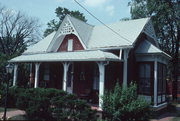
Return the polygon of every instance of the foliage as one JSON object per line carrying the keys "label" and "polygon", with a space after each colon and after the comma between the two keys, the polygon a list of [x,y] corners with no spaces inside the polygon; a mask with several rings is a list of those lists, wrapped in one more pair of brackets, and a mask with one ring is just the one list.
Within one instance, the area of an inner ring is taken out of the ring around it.
{"label": "foliage", "polygon": [[51,101],[52,107],[53,105],[52,111],[54,116],[56,120],[65,121],[78,121],[80,120],[85,121],[90,119],[93,120],[91,121],[96,120],[95,112],[96,114],[96,112],[91,110],[90,106],[84,101],[80,100],[79,101],[75,95],[73,95],[69,94],[69,95],[54,97]]}
{"label": "foliage", "polygon": [[5,80],[4,77],[5,69],[5,65],[7,65],[7,61],[12,58],[22,53],[28,46],[37,42],[38,39],[39,41],[40,35],[41,35],[39,31],[40,25],[37,19],[29,17],[21,12],[16,12],[16,13],[11,10],[1,6],[1,3],[0,6],[0,48],[0,83]]}
{"label": "foliage", "polygon": [[132,1],[128,4],[131,6],[131,18],[134,19],[148,17],[152,16],[152,19],[157,36],[162,49],[169,54],[173,56],[175,52],[175,46],[178,42],[178,36],[180,21],[179,23],[180,15],[180,6],[178,6],[178,4],[180,1],[176,0],[167,0],[169,1],[163,0],[159,1],[155,0],[130,0]]}
{"label": "foliage", "polygon": [[70,119],[79,120],[79,119],[86,120],[89,118],[93,118],[93,116],[95,117],[94,113],[93,112],[87,104],[83,101],[78,100],[78,98],[74,95],[68,94],[65,92],[60,90],[48,88],[49,89],[39,88],[29,88],[31,89],[26,89],[17,96],[17,99],[16,104],[17,108],[21,109],[26,111],[27,117],[28,118],[32,120],[66,120],[68,116]]}
{"label": "foliage", "polygon": [[52,120],[53,118],[49,109],[50,109],[50,100],[52,97],[56,97],[59,94],[64,93],[66,92],[62,92],[56,89],[47,89],[39,88],[33,89],[35,88],[31,88],[29,89],[25,89],[25,91],[20,94],[17,98],[16,106],[20,109],[25,110],[28,118],[30,119],[41,120]]}
{"label": "foliage", "polygon": [[45,30],[44,35],[45,36],[46,36],[53,32],[53,31],[57,31],[60,25],[67,14],[71,15],[72,16],[85,22],[87,21],[84,15],[78,11],[71,11],[66,8],[59,7],[58,8],[57,7],[55,11],[56,15],[57,19],[58,17],[58,21],[54,19],[47,23],[48,28]]}
{"label": "foliage", "polygon": [[152,21],[154,25],[155,30],[158,40],[158,41],[160,44],[160,48],[164,51],[172,56],[172,58],[169,68],[170,66],[169,70],[171,70],[172,77],[174,81],[173,87],[175,92],[172,93],[176,93],[172,95],[177,95],[177,86],[178,66],[180,63],[178,62],[180,62],[178,58],[179,54],[180,44],[180,5],[179,6],[180,2],[179,0],[131,0],[131,3],[130,1],[129,6],[131,6],[131,18],[134,19],[153,16],[152,17]]}
{"label": "foliage", "polygon": [[118,82],[113,90],[108,92],[107,91],[103,97],[103,108],[105,117],[107,120],[118,121],[143,121],[148,119],[150,115],[150,111],[149,102],[148,104],[145,100],[138,98],[137,92],[136,90],[137,88],[135,84],[130,84],[130,87],[122,89],[119,85]]}

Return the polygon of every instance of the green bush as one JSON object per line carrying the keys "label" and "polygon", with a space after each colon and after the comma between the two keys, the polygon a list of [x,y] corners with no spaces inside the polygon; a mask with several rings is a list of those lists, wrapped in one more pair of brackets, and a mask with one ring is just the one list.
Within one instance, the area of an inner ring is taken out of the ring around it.
{"label": "green bush", "polygon": [[[16,106],[17,97],[20,93],[24,91],[24,89],[23,88],[19,88],[15,86],[11,87],[9,87],[8,94],[7,103],[7,107],[10,108],[15,108]],[[4,85],[1,85],[0,95],[1,99],[0,97],[1,101],[1,106],[4,106],[4,104],[6,93],[6,84],[2,84]]]}
{"label": "green bush", "polygon": [[57,90],[58,89],[53,89],[35,88],[25,89],[24,93],[22,93],[18,96],[16,106],[20,109],[25,110],[28,118],[30,119],[41,120],[51,120],[53,119],[52,114],[50,111],[50,99],[53,97],[55,97],[60,94],[66,94],[65,92]]}
{"label": "green bush", "polygon": [[145,100],[138,98],[137,92],[137,88],[135,84],[130,84],[130,87],[123,89],[118,85],[117,83],[113,91],[105,92],[105,95],[101,98],[103,98],[103,106],[104,116],[107,120],[118,121],[143,121],[148,120],[151,113],[150,108],[150,104],[145,101]]}
{"label": "green bush", "polygon": [[68,94],[65,92],[60,90],[48,88],[49,89],[39,88],[30,88],[32,89],[27,89],[22,93],[20,93],[17,97],[16,105],[17,107],[26,111],[27,117],[28,118],[32,120],[88,120],[90,117],[91,119],[95,118],[95,112],[91,110],[89,105],[86,104],[86,102],[79,100],[78,99],[75,95]]}
{"label": "green bush", "polygon": [[26,90],[23,88],[19,88],[16,86],[12,86],[14,87],[9,87],[8,98],[7,102],[7,106],[10,108],[16,108],[17,97]]}
{"label": "green bush", "polygon": [[54,117],[56,120],[63,121],[83,121],[92,120],[90,121],[96,120],[96,111],[92,111],[90,107],[85,101],[80,100],[79,101],[75,95],[68,94],[68,95],[54,97],[51,101],[52,107],[51,109]]}

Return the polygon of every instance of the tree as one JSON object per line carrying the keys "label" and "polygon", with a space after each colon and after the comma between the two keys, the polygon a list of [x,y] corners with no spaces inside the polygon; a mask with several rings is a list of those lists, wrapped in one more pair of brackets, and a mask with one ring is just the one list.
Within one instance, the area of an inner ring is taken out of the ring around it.
{"label": "tree", "polygon": [[54,19],[47,23],[48,28],[45,30],[44,35],[45,36],[46,36],[54,31],[58,31],[57,30],[62,22],[66,15],[68,14],[85,22],[87,21],[87,20],[83,14],[83,13],[78,12],[80,11],[71,11],[66,8],[59,7],[55,9],[56,17],[58,17],[58,21]]}
{"label": "tree", "polygon": [[180,8],[179,3],[180,5],[180,0],[131,0],[131,3],[130,1],[129,6],[131,6],[131,18],[134,19],[146,17],[152,17],[152,22],[153,22],[156,33],[158,40],[161,49],[172,56],[172,58],[170,66],[172,78],[174,83],[173,86],[174,89],[173,94],[174,99],[177,98],[177,83],[178,65],[177,67],[179,61],[178,59],[180,44]]}
{"label": "tree", "polygon": [[38,19],[28,17],[20,12],[15,12],[4,7],[3,8],[0,4],[0,64],[0,81],[2,81],[5,70],[5,65],[7,64],[7,60],[11,59],[11,58],[16,56],[22,53],[29,45],[33,44],[39,40],[40,38],[40,30],[39,32],[40,25],[38,21]]}

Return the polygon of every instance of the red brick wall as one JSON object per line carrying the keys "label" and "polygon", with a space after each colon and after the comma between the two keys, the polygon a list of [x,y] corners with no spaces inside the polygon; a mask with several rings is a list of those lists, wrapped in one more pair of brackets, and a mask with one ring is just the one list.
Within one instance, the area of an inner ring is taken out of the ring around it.
{"label": "red brick wall", "polygon": [[73,39],[73,51],[78,50],[84,50],[84,49],[80,41],[77,36],[73,34],[68,34],[70,35],[66,35],[63,41],[58,49],[58,53],[60,51],[67,51],[68,45],[68,41],[69,39]]}

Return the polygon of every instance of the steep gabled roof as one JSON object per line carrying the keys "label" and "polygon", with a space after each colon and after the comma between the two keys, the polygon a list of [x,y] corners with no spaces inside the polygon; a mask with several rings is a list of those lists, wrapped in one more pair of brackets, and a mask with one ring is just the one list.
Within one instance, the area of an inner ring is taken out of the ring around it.
{"label": "steep gabled roof", "polygon": [[[75,34],[79,39],[82,45],[85,49],[90,50],[105,48],[123,48],[132,47],[141,33],[152,34],[151,38],[152,37],[155,38],[155,34],[153,28],[150,18],[145,18],[133,20],[124,21],[120,21],[112,24],[107,25],[109,28],[103,25],[95,26],[90,25],[69,15],[67,15],[60,26],[57,32],[50,35],[32,47],[31,47],[24,53],[52,52],[56,52],[62,42],[64,38],[67,34]],[[109,29],[110,27],[113,31]]]}
{"label": "steep gabled roof", "polygon": [[[64,19],[55,35],[53,38],[53,39],[48,48],[48,51],[51,52],[51,51],[55,52],[58,48],[62,42],[64,38],[65,37],[61,37],[66,35],[69,34],[75,34],[79,39],[84,48],[87,49],[87,45],[89,38],[89,37],[91,34],[93,26],[86,23],[82,21],[70,16],[71,15],[67,15]],[[59,39],[60,38],[62,39]]]}
{"label": "steep gabled roof", "polygon": [[78,33],[80,37],[83,41],[86,46],[88,46],[89,39],[90,37],[94,26],[88,24],[80,20],[70,16],[69,17],[73,25]]}

